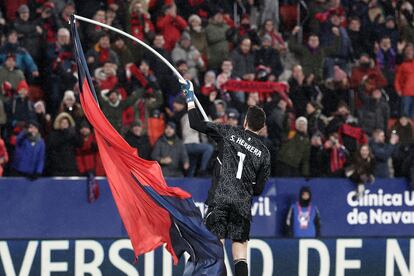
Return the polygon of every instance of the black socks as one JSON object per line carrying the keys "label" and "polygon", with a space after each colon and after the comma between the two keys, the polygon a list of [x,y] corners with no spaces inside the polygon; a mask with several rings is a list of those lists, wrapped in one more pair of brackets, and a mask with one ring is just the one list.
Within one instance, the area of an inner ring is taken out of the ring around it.
{"label": "black socks", "polygon": [[247,259],[236,259],[238,260],[234,260],[235,270],[235,276],[248,276],[248,266],[246,260]]}

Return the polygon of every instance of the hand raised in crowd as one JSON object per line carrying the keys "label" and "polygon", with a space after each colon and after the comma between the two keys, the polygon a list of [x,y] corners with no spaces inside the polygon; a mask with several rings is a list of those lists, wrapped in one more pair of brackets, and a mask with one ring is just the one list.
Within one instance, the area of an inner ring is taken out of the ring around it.
{"label": "hand raised in crowd", "polygon": [[334,27],[333,26],[332,31],[336,36],[340,36],[340,31],[338,27]]}
{"label": "hand raised in crowd", "polygon": [[168,165],[172,163],[172,158],[169,156],[165,156],[167,157],[161,158],[160,163],[163,164]]}
{"label": "hand raised in crowd", "polygon": [[295,26],[293,30],[292,31],[293,36],[294,35],[298,33],[301,29],[301,27],[299,26]]}
{"label": "hand raised in crowd", "polygon": [[406,42],[405,40],[401,41],[398,41],[397,44],[397,49],[398,53],[401,53],[399,54],[403,53],[404,48],[405,48],[407,43]]}

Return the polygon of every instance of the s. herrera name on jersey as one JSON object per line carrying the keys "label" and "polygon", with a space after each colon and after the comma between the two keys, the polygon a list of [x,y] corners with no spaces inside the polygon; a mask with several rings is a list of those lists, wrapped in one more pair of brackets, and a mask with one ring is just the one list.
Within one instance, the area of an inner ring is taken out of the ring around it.
{"label": "s. herrera name on jersey", "polygon": [[240,145],[258,157],[261,157],[262,153],[261,150],[260,150],[253,146],[249,144],[243,139],[239,137],[234,136],[236,135],[231,135],[230,137],[230,141],[234,142]]}

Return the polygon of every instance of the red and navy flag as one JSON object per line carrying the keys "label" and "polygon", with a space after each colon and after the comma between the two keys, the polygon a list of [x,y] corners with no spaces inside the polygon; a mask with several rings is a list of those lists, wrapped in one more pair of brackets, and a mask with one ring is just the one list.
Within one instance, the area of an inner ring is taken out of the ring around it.
{"label": "red and navy flag", "polygon": [[136,150],[131,147],[112,126],[101,111],[84,55],[73,15],[71,21],[71,31],[78,68],[80,89],[80,99],[85,115],[94,128],[100,154],[112,193],[121,217],[129,236],[136,256],[149,252],[164,244],[174,259],[174,264],[178,263],[178,258],[185,252],[190,253],[190,259],[186,266],[184,275],[225,275],[224,254],[222,246],[217,237],[208,231],[202,222],[200,211],[195,205],[189,193],[176,187],[169,187],[164,178],[158,162],[145,160],[137,156]]}

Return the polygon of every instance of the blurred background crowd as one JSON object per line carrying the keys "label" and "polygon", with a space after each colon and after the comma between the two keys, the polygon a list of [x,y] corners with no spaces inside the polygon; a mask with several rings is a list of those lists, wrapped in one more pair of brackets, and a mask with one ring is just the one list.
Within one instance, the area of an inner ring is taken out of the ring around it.
{"label": "blurred background crowd", "polygon": [[[260,135],[272,154],[272,175],[282,177],[348,177],[360,184],[373,182],[376,177],[407,177],[414,180],[413,120],[414,116],[414,1],[376,0],[315,0],[311,1],[237,0],[77,0],[2,0],[0,17],[0,124],[1,128],[0,159],[2,176],[24,176],[34,179],[39,176],[72,176],[89,174],[104,175],[92,129],[85,118],[80,105],[77,69],[73,54],[68,22],[69,15],[75,13],[121,29],[146,42],[173,64],[184,77],[192,81],[199,99],[211,120],[218,123],[242,126],[246,110],[251,104],[263,107],[267,115],[267,126]],[[134,42],[98,26],[77,22],[87,60],[99,98],[100,106],[110,122],[142,158],[159,161],[166,176],[208,176],[216,153],[215,144],[189,127],[185,99],[180,94],[179,83],[171,71],[157,58]]]}

